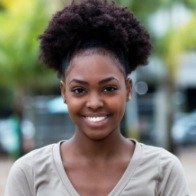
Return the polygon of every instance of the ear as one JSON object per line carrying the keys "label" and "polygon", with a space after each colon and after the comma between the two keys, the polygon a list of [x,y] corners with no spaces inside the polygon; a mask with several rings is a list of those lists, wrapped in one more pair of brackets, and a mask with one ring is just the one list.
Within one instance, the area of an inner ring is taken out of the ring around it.
{"label": "ear", "polygon": [[61,95],[64,101],[65,104],[66,102],[66,89],[65,82],[61,80],[60,83],[60,85]]}
{"label": "ear", "polygon": [[131,98],[132,92],[132,80],[129,78],[127,78],[126,81],[126,88],[127,92],[126,97],[128,102]]}

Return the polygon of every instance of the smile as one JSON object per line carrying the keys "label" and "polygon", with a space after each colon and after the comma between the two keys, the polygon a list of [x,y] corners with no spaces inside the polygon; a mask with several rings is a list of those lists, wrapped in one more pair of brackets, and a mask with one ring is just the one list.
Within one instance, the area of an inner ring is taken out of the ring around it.
{"label": "smile", "polygon": [[85,117],[88,121],[93,122],[100,122],[106,119],[108,117],[106,116],[99,116],[95,117]]}

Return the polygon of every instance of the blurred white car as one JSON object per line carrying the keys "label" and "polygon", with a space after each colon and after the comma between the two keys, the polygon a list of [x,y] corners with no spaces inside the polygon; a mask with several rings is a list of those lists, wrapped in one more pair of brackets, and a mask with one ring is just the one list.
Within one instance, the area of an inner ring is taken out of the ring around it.
{"label": "blurred white car", "polygon": [[185,116],[180,118],[181,119],[176,120],[172,128],[172,138],[175,144],[179,145],[188,144],[196,144],[196,111],[195,111],[191,113],[186,115]]}
{"label": "blurred white car", "polygon": [[9,118],[5,119],[0,119],[0,151],[7,153],[16,154],[19,149],[19,142],[18,127],[18,121],[13,118]]}
{"label": "blurred white car", "polygon": [[20,137],[20,133],[19,132],[20,126],[19,121],[15,118],[11,116],[12,117],[10,117],[6,119],[0,119],[0,151],[2,151],[2,152],[10,155],[15,157],[16,158],[22,154],[27,152],[33,149],[34,147],[34,141],[35,129],[30,120],[24,119],[21,124],[22,132],[22,137]]}

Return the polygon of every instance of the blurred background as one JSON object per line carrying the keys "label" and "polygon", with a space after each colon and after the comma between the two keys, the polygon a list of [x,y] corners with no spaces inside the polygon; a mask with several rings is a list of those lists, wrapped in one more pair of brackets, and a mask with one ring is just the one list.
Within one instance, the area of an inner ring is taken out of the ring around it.
{"label": "blurred background", "polygon": [[[134,82],[132,99],[127,105],[127,110],[122,122],[122,133],[127,137],[132,137],[142,142],[152,145],[164,147],[179,157],[183,164],[192,195],[196,195],[196,172],[194,166],[196,163],[196,0],[147,0],[143,1],[131,0],[116,0],[117,3],[127,6],[145,26],[151,34],[153,45],[153,51],[148,66],[141,67],[130,76]],[[8,172],[14,160],[33,149],[64,139],[69,138],[73,133],[74,127],[69,118],[66,106],[63,102],[60,96],[59,81],[56,75],[53,71],[45,69],[39,62],[39,47],[38,36],[42,33],[53,14],[69,1],[63,0],[0,0],[0,169],[0,195],[3,195]]]}

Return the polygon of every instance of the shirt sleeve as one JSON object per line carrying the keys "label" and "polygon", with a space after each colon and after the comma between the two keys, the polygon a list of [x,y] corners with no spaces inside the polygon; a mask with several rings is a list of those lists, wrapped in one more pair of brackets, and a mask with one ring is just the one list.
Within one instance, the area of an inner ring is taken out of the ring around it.
{"label": "shirt sleeve", "polygon": [[31,170],[29,167],[28,169],[26,165],[24,165],[20,160],[15,162],[10,171],[8,177],[5,190],[5,196],[33,196],[32,189],[32,181],[30,180],[30,176]]}
{"label": "shirt sleeve", "polygon": [[158,184],[158,196],[190,196],[188,188],[187,183],[183,169],[181,164],[178,158],[172,154],[166,151],[164,152],[163,150],[163,152],[160,159],[160,178]]}

